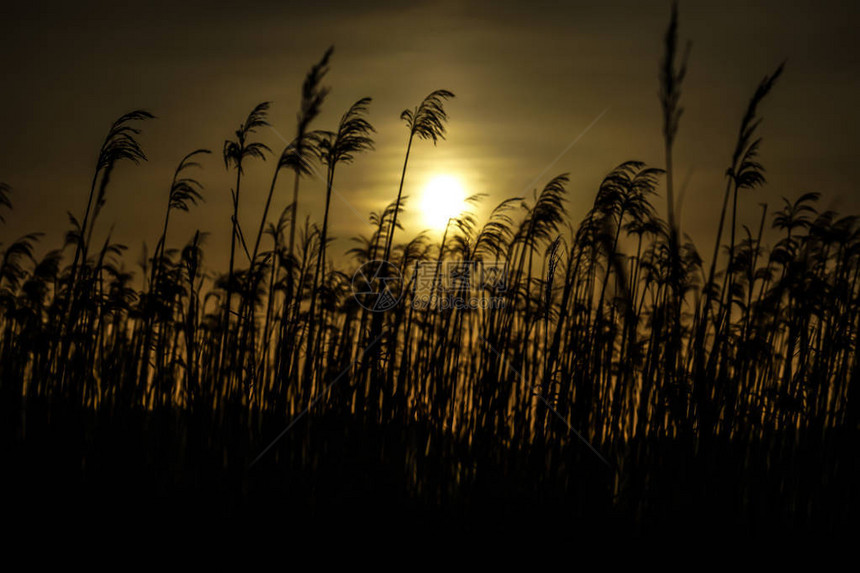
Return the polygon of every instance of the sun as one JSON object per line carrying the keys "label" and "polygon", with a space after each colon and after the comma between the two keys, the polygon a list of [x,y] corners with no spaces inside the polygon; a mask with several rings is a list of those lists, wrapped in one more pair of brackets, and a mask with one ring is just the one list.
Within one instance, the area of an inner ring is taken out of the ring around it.
{"label": "sun", "polygon": [[465,210],[466,193],[460,180],[452,175],[444,174],[435,176],[428,182],[423,191],[420,207],[424,224],[433,229],[443,231],[451,218],[456,217]]}

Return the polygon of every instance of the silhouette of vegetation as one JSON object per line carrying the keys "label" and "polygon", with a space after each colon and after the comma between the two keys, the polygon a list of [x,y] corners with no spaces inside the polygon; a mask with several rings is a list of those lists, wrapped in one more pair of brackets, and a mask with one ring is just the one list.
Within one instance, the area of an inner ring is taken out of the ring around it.
{"label": "silhouette of vegetation", "polygon": [[[759,159],[762,106],[784,69],[780,66],[758,84],[743,118],[730,160],[714,249],[706,268],[695,246],[682,234],[672,182],[672,151],[681,116],[680,93],[688,56],[677,53],[678,15],[673,7],[659,76],[666,166],[624,160],[603,179],[585,216],[576,225],[567,209],[569,178],[560,174],[529,197],[513,197],[497,205],[483,222],[469,211],[451,220],[438,244],[423,233],[396,244],[406,171],[413,139],[444,140],[451,92],[439,89],[400,116],[410,132],[395,202],[370,217],[371,236],[356,237],[350,264],[338,269],[329,259],[330,203],[337,169],[373,149],[368,97],[353,103],[333,131],[311,130],[330,89],[321,85],[333,56],[330,48],[311,69],[303,85],[295,135],[278,156],[259,227],[250,244],[239,222],[243,176],[272,152],[254,137],[267,123],[268,102],[257,105],[222,149],[226,168],[234,171],[229,264],[226,275],[205,267],[205,234],[197,232],[185,246],[170,247],[169,223],[175,211],[189,212],[207,193],[195,176],[209,150],[199,149],[182,158],[171,181],[161,234],[137,275],[124,266],[124,245],[91,243],[96,221],[118,164],[144,162],[137,125],[153,116],[139,110],[118,118],[104,140],[81,220],[71,215],[65,246],[36,259],[37,233],[0,245],[0,381],[8,444],[15,444],[20,465],[45,463],[44,444],[57,440],[90,460],[66,474],[107,485],[113,476],[97,456],[142,470],[154,457],[170,492],[200,487],[203,500],[226,488],[244,504],[327,507],[325,499],[351,476],[376,503],[464,506],[497,515],[500,496],[521,510],[544,502],[592,516],[622,513],[640,524],[685,521],[681,515],[743,515],[746,529],[768,516],[774,524],[816,526],[845,519],[852,507],[834,503],[856,476],[856,456],[850,453],[860,417],[860,219],[820,209],[818,192],[787,200],[769,217],[764,206],[758,229],[738,228],[738,208],[766,179]],[[379,258],[389,262],[403,277],[402,299],[389,311],[372,313],[358,304],[349,285],[356,267]],[[325,209],[317,221],[298,226],[299,181],[318,167],[325,173]],[[442,264],[465,273],[458,297],[499,301],[498,306],[460,308],[432,304],[451,289],[442,279]],[[278,175],[284,168],[293,172],[292,202],[274,223],[268,217]],[[434,267],[431,305],[417,305],[419,266]],[[478,284],[476,267],[480,264],[503,263],[505,284]],[[81,443],[46,438],[64,422],[87,426]],[[10,187],[0,184],[0,222],[10,215]],[[144,462],[122,457],[152,434]],[[772,248],[762,242],[768,224],[781,236]],[[667,221],[655,203],[662,188],[666,191]],[[692,495],[696,508],[680,507]]]}

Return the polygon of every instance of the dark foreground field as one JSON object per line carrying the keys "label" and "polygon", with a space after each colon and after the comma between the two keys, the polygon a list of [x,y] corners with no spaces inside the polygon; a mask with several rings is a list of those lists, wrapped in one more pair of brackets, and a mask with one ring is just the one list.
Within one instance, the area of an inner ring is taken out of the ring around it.
{"label": "dark foreground field", "polygon": [[4,403],[4,522],[14,525],[99,530],[118,528],[218,527],[225,531],[262,527],[308,535],[324,524],[327,531],[364,537],[372,531],[388,537],[420,531],[443,538],[450,536],[588,534],[697,536],[708,532],[733,537],[825,536],[846,534],[857,511],[857,435],[832,430],[824,437],[775,435],[764,443],[733,443],[724,439],[697,445],[687,440],[636,441],[615,452],[620,463],[610,470],[579,443],[569,442],[564,448],[506,447],[489,437],[468,446],[418,423],[369,426],[347,416],[315,415],[297,424],[256,466],[248,466],[270,439],[284,429],[285,420],[251,418],[237,411],[220,420],[191,416],[176,411],[99,413],[31,400],[19,413]]}

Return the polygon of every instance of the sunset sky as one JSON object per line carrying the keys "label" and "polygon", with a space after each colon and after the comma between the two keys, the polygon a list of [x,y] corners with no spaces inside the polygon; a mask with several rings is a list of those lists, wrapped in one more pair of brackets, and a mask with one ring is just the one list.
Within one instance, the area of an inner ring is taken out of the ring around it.
{"label": "sunset sky", "polygon": [[[342,256],[352,235],[369,232],[367,216],[395,198],[408,133],[398,115],[435,89],[450,89],[448,140],[437,145],[420,141],[413,149],[404,193],[410,196],[403,238],[414,235],[426,220],[417,216],[422,189],[438,174],[458,178],[467,193],[487,193],[486,208],[508,197],[529,194],[557,173],[570,172],[569,211],[577,222],[589,207],[601,178],[615,165],[632,158],[663,167],[657,71],[670,8],[669,1],[559,2],[282,2],[157,2],[134,8],[113,2],[7,2],[1,10],[0,63],[4,79],[0,97],[0,179],[13,187],[14,211],[0,237],[2,243],[29,231],[46,231],[45,248],[54,248],[68,225],[66,211],[82,215],[98,149],[111,122],[124,112],[143,107],[159,118],[143,125],[141,141],[150,161],[138,167],[124,163],[115,173],[98,227],[102,237],[115,224],[114,239],[128,245],[136,259],[143,241],[154,245],[161,225],[169,182],[180,157],[201,146],[213,150],[200,173],[206,204],[177,218],[169,242],[180,247],[197,228],[212,233],[207,246],[208,263],[220,266],[229,241],[229,190],[234,181],[220,157],[223,144],[257,102],[272,101],[272,130],[261,130],[258,138],[280,152],[279,133],[292,136],[302,77],[330,44],[336,47],[326,84],[333,89],[315,129],[334,129],[338,118],[358,97],[371,96],[370,120],[376,129],[376,150],[339,169],[332,209],[333,255]],[[860,21],[860,9],[854,1],[681,1],[680,36],[694,42],[682,100],[685,111],[676,145],[677,185],[686,189],[681,224],[707,254],[716,224],[727,168],[743,109],[761,77],[787,58],[786,73],[763,106],[763,159],[770,185],[742,197],[744,222],[756,223],[764,200],[777,209],[779,198],[819,190],[824,205],[848,213],[860,212],[860,195],[854,179],[860,132],[860,67],[855,36]],[[250,162],[241,206],[243,226],[256,228],[275,162]],[[322,220],[323,186],[311,180],[302,187],[300,216]],[[277,189],[272,219],[286,206],[292,190],[289,177]],[[591,124],[591,128],[562,157],[557,157]]]}

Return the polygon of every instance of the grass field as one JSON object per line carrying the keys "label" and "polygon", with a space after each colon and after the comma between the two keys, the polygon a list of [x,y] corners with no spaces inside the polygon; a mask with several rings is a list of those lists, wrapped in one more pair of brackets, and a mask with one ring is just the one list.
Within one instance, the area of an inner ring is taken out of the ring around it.
{"label": "grass field", "polygon": [[[124,245],[92,241],[102,206],[111,193],[111,173],[147,160],[137,138],[153,117],[138,110],[117,119],[105,138],[88,193],[81,195],[63,245],[37,258],[39,233],[3,242],[0,264],[0,379],[7,496],[21,520],[49,514],[111,520],[136,516],[202,518],[383,515],[480,532],[510,527],[610,527],[630,532],[723,530],[744,533],[839,530],[855,513],[860,379],[860,220],[821,208],[817,192],[763,208],[757,229],[738,225],[738,212],[756,205],[755,190],[767,183],[759,157],[767,98],[782,76],[782,65],[755,85],[733,149],[726,150],[725,192],[714,245],[692,245],[678,220],[672,161],[687,62],[673,11],[659,76],[666,164],[658,167],[626,160],[605,176],[584,219],[567,213],[568,177],[551,177],[534,196],[509,198],[481,219],[469,210],[449,220],[439,240],[403,228],[399,221],[413,140],[444,141],[452,93],[439,89],[401,116],[409,137],[399,189],[384,212],[370,214],[370,235],[357,238],[345,262],[329,253],[331,195],[341,167],[372,151],[374,130],[368,118],[371,99],[359,99],[328,132],[314,124],[326,98],[325,75],[334,58],[328,51],[306,76],[293,140],[279,151],[256,140],[267,123],[268,102],[255,107],[219,152],[234,179],[229,268],[208,268],[202,232],[183,243],[170,233],[172,217],[189,211],[209,192],[197,180],[203,148],[182,157],[165,198],[163,231],[137,274],[126,271]],[[240,228],[244,178],[249,169],[273,173],[260,226]],[[326,209],[304,223],[296,217],[306,178],[313,172],[325,181]],[[292,181],[292,203],[279,215],[270,209],[278,178]],[[13,189],[0,188],[0,215],[12,217]],[[779,238],[771,245],[762,240],[768,227]]]}

